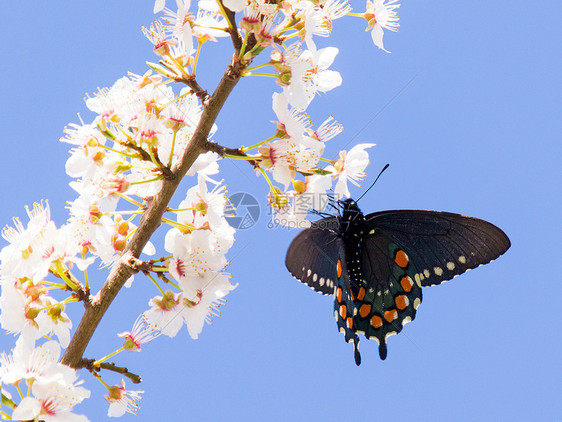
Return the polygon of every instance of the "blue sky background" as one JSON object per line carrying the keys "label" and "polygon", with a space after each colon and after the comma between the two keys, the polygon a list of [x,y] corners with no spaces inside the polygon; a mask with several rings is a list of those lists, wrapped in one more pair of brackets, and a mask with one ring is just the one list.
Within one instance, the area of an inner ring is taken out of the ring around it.
{"label": "blue sky background", "polygon": [[[527,1],[463,2],[406,0],[400,10],[401,32],[384,34],[389,55],[375,48],[360,18],[337,20],[333,38],[317,41],[318,46],[335,45],[341,49],[332,68],[342,73],[343,86],[315,100],[308,111],[317,125],[331,114],[346,128],[343,133],[328,144],[332,155],[349,143],[374,142],[366,186],[387,162],[392,166],[360,204],[364,212],[405,208],[445,210],[487,219],[500,227],[511,237],[512,248],[498,260],[438,287],[426,288],[416,319],[398,335],[390,338],[388,360],[380,362],[376,342],[361,341],[363,364],[356,368],[352,348],[337,331],[331,298],[316,294],[290,276],[284,265],[285,252],[296,231],[268,229],[266,215],[250,230],[240,231],[229,255],[234,282],[239,284],[219,317],[194,342],[184,328],[175,339],[161,338],[138,353],[119,356],[117,362],[142,375],[144,395],[138,419],[126,415],[123,420],[335,421],[344,419],[448,421],[559,420],[562,410],[560,308],[562,278],[560,273],[561,223],[561,38],[558,26],[562,8],[556,1],[530,5]],[[65,201],[75,198],[64,170],[68,146],[58,141],[67,122],[77,122],[78,111],[87,122],[91,117],[83,102],[84,95],[113,82],[129,71],[143,74],[146,60],[157,61],[139,28],[152,22],[152,1],[125,0],[89,2],[8,2],[2,6],[2,43],[0,75],[2,137],[0,143],[0,179],[4,198],[0,212],[0,225],[9,224],[12,216],[25,216],[24,205],[47,198],[57,225],[66,221]],[[280,90],[269,78],[242,79],[219,118],[216,141],[231,147],[251,144],[272,135],[271,92]],[[121,346],[114,333],[128,330],[156,289],[139,275],[132,288],[121,292],[87,349],[86,357],[100,357]],[[246,164],[222,161],[221,168],[230,193],[248,191],[265,203],[266,184]],[[212,92],[232,53],[228,40],[205,50],[197,77],[202,86]],[[94,421],[105,420],[107,409],[100,384],[83,372],[94,397],[76,409]],[[0,349],[12,348],[12,337],[1,336]],[[194,181],[184,180],[181,197]],[[117,384],[121,379],[109,374],[106,381]],[[351,193],[357,198],[364,190],[354,188]]]}

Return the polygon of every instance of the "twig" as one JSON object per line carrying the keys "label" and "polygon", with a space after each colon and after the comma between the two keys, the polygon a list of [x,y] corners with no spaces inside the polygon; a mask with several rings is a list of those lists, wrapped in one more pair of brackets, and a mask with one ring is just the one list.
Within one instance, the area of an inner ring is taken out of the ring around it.
{"label": "twig", "polygon": [[248,157],[248,155],[238,148],[239,149],[225,147],[215,143],[211,142],[210,141],[207,145],[208,152],[209,151],[215,152],[218,153],[222,158],[226,155],[230,156],[241,157],[241,158]]}
{"label": "twig", "polygon": [[243,43],[243,41],[238,31],[237,26],[235,20],[235,13],[231,11],[225,7],[222,0],[219,0],[220,6],[226,18],[229,23],[228,31],[231,37],[233,45],[235,49],[235,56],[238,56]]}
{"label": "twig", "polygon": [[95,366],[92,364],[96,361],[93,359],[81,359],[78,365],[78,368],[85,368],[92,372],[98,372],[103,369],[119,373],[125,376],[131,380],[135,384],[140,384],[142,380],[140,376],[136,374],[130,373],[126,367],[121,367],[117,366],[112,362],[103,362]]}
{"label": "twig", "polygon": [[202,103],[206,103],[210,97],[206,90],[201,87],[196,80],[195,75],[190,76],[192,77],[186,78],[179,78],[173,79],[177,82],[183,83],[187,85],[192,91],[201,101]]}
{"label": "twig", "polygon": [[154,154],[154,160],[148,152],[142,148],[129,142],[120,144],[126,147],[132,149],[140,155],[142,160],[156,164],[161,172],[165,178],[169,179],[174,177],[174,176],[170,169],[162,163],[157,154]]}

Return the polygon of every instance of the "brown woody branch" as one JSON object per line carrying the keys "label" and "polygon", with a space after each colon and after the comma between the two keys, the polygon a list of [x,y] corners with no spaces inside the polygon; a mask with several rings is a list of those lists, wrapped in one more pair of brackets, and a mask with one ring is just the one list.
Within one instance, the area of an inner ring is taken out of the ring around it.
{"label": "brown woody branch", "polygon": [[154,161],[149,153],[141,147],[136,145],[131,142],[126,143],[120,143],[125,147],[133,150],[139,154],[141,160],[156,164],[159,170],[165,178],[170,178],[174,177],[174,176],[168,167],[162,163],[157,154],[158,153],[154,154]]}
{"label": "brown woody branch", "polygon": [[196,80],[195,75],[190,76],[192,77],[176,78],[174,82],[178,82],[186,84],[191,90],[200,100],[204,104],[210,97],[206,90],[201,87]]}
{"label": "brown woody branch", "polygon": [[208,150],[214,152],[218,153],[221,157],[228,156],[229,156],[244,158],[249,156],[240,149],[231,148],[225,147],[215,143],[210,142],[208,145]]}
{"label": "brown woody branch", "polygon": [[62,359],[62,363],[75,368],[79,367],[86,348],[103,316],[114,299],[127,280],[138,270],[129,264],[131,259],[138,258],[151,236],[161,223],[161,218],[180,182],[199,155],[215,148],[207,139],[209,133],[220,111],[229,95],[237,83],[242,72],[249,63],[240,64],[236,53],[213,94],[204,105],[204,109],[191,141],[178,162],[171,170],[172,177],[164,178],[161,190],[154,196],[148,208],[143,215],[135,232],[122,256],[113,267],[99,294],[86,308],[83,316]]}
{"label": "brown woody branch", "polygon": [[235,20],[235,13],[226,8],[221,0],[220,2],[222,9],[225,13],[225,17],[229,23],[228,27],[228,31],[231,37],[232,42],[235,49],[235,55],[238,56],[243,43],[242,39],[237,29],[237,26]]}
{"label": "brown woody branch", "polygon": [[129,372],[126,367],[121,367],[117,366],[112,362],[103,362],[95,366],[92,364],[96,361],[93,359],[81,359],[78,364],[77,368],[85,368],[92,372],[98,372],[102,369],[104,369],[121,374],[125,376],[131,380],[135,384],[139,384],[142,380],[140,376],[136,374]]}

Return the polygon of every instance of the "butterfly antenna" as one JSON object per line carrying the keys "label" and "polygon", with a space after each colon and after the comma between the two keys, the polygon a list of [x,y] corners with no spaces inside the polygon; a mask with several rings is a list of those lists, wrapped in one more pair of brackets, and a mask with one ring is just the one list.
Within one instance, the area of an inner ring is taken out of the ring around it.
{"label": "butterfly antenna", "polygon": [[368,192],[375,184],[384,171],[389,167],[389,164],[386,164],[380,172],[373,183],[370,186],[355,202],[357,203],[360,199],[364,197]]}

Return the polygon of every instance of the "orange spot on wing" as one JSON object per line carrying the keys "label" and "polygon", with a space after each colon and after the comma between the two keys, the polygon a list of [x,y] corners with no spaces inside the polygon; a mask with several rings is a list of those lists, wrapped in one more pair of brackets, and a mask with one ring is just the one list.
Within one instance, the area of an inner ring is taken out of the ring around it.
{"label": "orange spot on wing", "polygon": [[347,309],[346,305],[341,305],[339,311],[340,309],[340,316],[343,318],[341,319],[345,319],[347,315]]}
{"label": "orange spot on wing", "polygon": [[342,299],[343,292],[341,288],[342,287],[338,287],[337,292],[337,299],[338,303],[341,303]]}
{"label": "orange spot on wing", "polygon": [[402,268],[405,268],[408,264],[409,260],[407,255],[406,254],[403,250],[398,250],[396,253],[395,257],[395,261],[398,266]]}
{"label": "orange spot on wing", "polygon": [[366,318],[370,313],[372,308],[371,304],[365,303],[363,304],[362,304],[359,310],[359,313],[362,318]]}
{"label": "orange spot on wing", "polygon": [[384,318],[386,321],[390,323],[391,322],[397,318],[397,311],[395,310],[389,310],[384,312]]}
{"label": "orange spot on wing", "polygon": [[366,291],[365,290],[362,286],[359,290],[357,297],[358,300],[362,301],[364,299]]}
{"label": "orange spot on wing", "polygon": [[408,297],[404,295],[400,295],[395,298],[395,302],[398,309],[403,310],[408,306],[409,302]]}
{"label": "orange spot on wing", "polygon": [[410,292],[413,286],[413,282],[411,278],[407,275],[403,277],[402,277],[400,281],[400,284],[403,290],[408,293],[409,292]]}
{"label": "orange spot on wing", "polygon": [[348,317],[347,320],[347,327],[351,330],[353,330],[353,319],[352,317]]}
{"label": "orange spot on wing", "polygon": [[337,277],[340,278],[342,274],[342,264],[340,259],[338,259],[337,264]]}
{"label": "orange spot on wing", "polygon": [[379,328],[383,325],[383,321],[382,320],[379,316],[375,315],[371,318],[370,322],[372,327],[373,326],[375,328]]}

